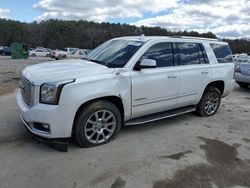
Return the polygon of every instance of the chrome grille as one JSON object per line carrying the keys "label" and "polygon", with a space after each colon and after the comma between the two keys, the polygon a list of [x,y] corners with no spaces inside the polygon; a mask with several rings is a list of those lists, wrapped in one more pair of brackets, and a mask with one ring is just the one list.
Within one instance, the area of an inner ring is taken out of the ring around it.
{"label": "chrome grille", "polygon": [[31,107],[33,103],[33,87],[32,83],[22,76],[20,81],[20,85],[21,93],[23,100],[29,107]]}

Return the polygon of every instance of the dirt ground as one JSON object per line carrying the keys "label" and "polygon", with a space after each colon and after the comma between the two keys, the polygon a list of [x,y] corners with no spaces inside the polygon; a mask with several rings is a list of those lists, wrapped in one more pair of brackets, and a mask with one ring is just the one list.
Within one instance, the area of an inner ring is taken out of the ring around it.
{"label": "dirt ground", "polygon": [[5,95],[11,93],[18,87],[20,78],[21,71],[28,65],[34,64],[47,61],[51,61],[54,60],[48,57],[29,57],[29,59],[25,60],[14,60],[9,56],[0,56],[0,96],[3,95]]}
{"label": "dirt ground", "polygon": [[[36,187],[61,188],[108,188],[227,188],[250,188],[250,93],[250,89],[242,89],[235,85],[235,89],[228,97],[224,98],[217,114],[211,117],[205,118],[198,117],[192,113],[138,126],[127,126],[122,128],[121,132],[116,139],[108,144],[93,148],[79,148],[72,142],[67,153],[57,152],[46,145],[38,142],[31,138],[24,128],[19,118],[15,100],[15,92],[0,97],[0,187],[7,188],[23,187],[30,188]],[[22,68],[4,69],[18,74]]]}

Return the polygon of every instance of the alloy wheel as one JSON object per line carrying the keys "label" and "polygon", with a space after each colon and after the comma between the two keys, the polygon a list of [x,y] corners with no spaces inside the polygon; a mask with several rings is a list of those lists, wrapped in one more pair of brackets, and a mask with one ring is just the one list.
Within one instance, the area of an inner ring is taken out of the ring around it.
{"label": "alloy wheel", "polygon": [[220,97],[218,93],[216,92],[211,92],[208,96],[205,103],[205,110],[208,115],[211,115],[215,113],[219,106],[219,101]]}
{"label": "alloy wheel", "polygon": [[107,110],[100,110],[96,112],[95,112],[89,116],[89,117],[84,126],[84,132],[85,136],[90,143],[96,144],[100,144],[111,138],[114,133],[116,129],[116,119],[114,115],[111,111]]}

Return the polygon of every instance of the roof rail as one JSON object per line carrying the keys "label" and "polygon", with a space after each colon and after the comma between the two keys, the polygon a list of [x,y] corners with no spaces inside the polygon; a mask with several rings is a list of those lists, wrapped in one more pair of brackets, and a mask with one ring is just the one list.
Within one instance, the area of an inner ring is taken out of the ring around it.
{"label": "roof rail", "polygon": [[220,41],[218,39],[210,38],[198,37],[184,36],[171,36],[169,37],[176,38],[190,39],[208,40],[213,41]]}

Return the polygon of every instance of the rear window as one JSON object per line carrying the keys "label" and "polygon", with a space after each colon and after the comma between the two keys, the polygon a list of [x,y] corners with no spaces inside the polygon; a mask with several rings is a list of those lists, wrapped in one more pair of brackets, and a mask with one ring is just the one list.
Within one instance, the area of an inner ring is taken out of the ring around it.
{"label": "rear window", "polygon": [[228,45],[224,44],[210,44],[212,49],[213,49],[213,50],[218,62],[221,63],[232,63],[233,61],[232,54],[230,49]]}

